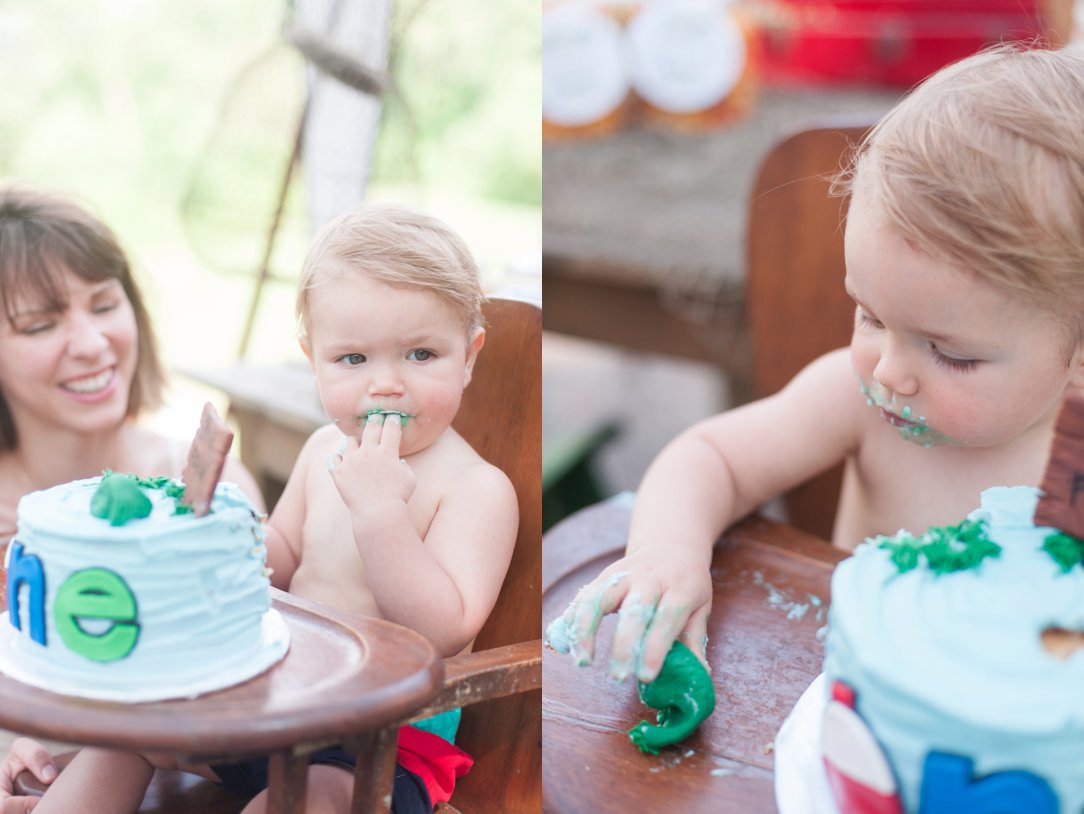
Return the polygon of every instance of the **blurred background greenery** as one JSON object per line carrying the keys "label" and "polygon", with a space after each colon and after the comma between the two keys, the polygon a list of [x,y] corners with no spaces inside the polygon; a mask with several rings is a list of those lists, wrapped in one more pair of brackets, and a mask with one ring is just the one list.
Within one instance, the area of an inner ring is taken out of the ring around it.
{"label": "blurred background greenery", "polygon": [[[77,194],[117,232],[144,284],[167,362],[175,369],[222,368],[237,358],[241,332],[304,99],[303,59],[281,34],[291,9],[288,0],[189,0],[179,3],[163,0],[0,0],[0,177],[44,184]],[[538,4],[532,0],[395,0],[392,27],[392,93],[386,97],[367,199],[411,202],[443,218],[463,234],[481,261],[487,289],[507,288],[509,267],[540,264],[541,158],[539,111],[541,61]],[[246,358],[259,363],[299,359],[293,315],[293,287],[309,237],[303,182],[293,182],[269,269],[276,279],[264,289]],[[171,409],[183,435],[199,419],[187,402],[204,398],[182,377],[175,377],[174,397],[162,423],[169,430]]]}

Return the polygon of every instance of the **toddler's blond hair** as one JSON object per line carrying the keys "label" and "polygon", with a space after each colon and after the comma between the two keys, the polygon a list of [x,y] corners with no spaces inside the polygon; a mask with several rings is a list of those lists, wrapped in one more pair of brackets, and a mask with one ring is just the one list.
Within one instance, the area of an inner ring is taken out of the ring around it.
{"label": "toddler's blond hair", "polygon": [[463,320],[467,335],[483,325],[481,307],[484,300],[477,265],[467,245],[449,226],[437,218],[399,204],[366,205],[331,221],[315,237],[304,262],[295,309],[303,330],[308,331],[309,296],[312,289],[339,274],[360,272],[389,285],[421,289],[432,293],[452,306]]}
{"label": "toddler's blond hair", "polygon": [[837,183],[837,190],[858,193],[881,205],[888,221],[911,245],[935,258],[969,270],[1025,298],[1064,321],[1078,343],[1084,338],[1084,53],[1001,44],[940,70],[916,89],[879,122],[859,146],[852,166]]}

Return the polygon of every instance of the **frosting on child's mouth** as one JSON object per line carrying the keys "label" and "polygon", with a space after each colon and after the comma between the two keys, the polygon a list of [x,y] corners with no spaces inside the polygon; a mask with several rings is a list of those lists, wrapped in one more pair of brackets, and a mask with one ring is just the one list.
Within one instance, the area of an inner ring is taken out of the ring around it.
{"label": "frosting on child's mouth", "polygon": [[952,439],[929,426],[925,416],[915,415],[909,404],[898,408],[895,393],[891,394],[879,383],[866,384],[858,375],[859,386],[869,405],[878,408],[882,418],[897,430],[901,438],[928,448],[939,445],[956,444]]}

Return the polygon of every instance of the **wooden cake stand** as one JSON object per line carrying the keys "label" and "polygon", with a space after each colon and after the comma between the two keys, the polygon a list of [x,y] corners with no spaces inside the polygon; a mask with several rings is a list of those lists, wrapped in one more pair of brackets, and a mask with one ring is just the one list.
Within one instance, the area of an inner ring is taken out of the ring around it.
{"label": "wooden cake stand", "polygon": [[397,727],[393,726],[432,700],[441,686],[444,664],[428,640],[410,629],[382,620],[340,613],[327,606],[272,589],[273,606],[281,613],[290,630],[291,642],[287,656],[269,671],[245,683],[193,699],[136,704],[103,702],[58,695],[0,675],[0,726],[29,735],[68,742],[134,750],[171,752],[191,762],[228,761],[244,756],[271,755],[269,811],[302,812],[308,752],[340,742],[348,751],[369,756],[358,763],[357,777],[366,799],[355,799],[355,811],[387,811],[384,795],[390,797]]}
{"label": "wooden cake stand", "polygon": [[[608,617],[600,627],[595,666],[578,668],[570,657],[547,650],[543,658],[543,765],[544,811],[559,814],[587,811],[680,811],[686,814],[775,813],[772,743],[781,724],[823,665],[823,643],[817,632],[825,626],[832,569],[846,554],[791,527],[754,517],[733,528],[715,548],[712,566],[714,594],[707,650],[717,697],[716,709],[692,737],[653,756],[640,753],[629,740],[627,730],[644,718],[654,721],[654,711],[641,704],[632,681],[615,685],[607,670],[615,620]],[[543,618],[547,622],[561,614],[578,589],[624,552],[631,510],[630,501],[617,499],[586,509],[554,527],[544,539]]]}

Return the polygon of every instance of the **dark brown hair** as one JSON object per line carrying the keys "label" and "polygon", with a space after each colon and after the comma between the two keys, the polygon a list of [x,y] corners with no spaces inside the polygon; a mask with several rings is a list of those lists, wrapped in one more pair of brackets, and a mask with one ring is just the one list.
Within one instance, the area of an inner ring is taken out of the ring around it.
{"label": "dark brown hair", "polygon": [[[41,189],[19,184],[0,184],[0,303],[9,322],[13,319],[16,303],[23,296],[43,297],[49,307],[61,310],[68,305],[63,275],[67,271],[92,284],[113,278],[119,282],[132,307],[138,332],[138,356],[136,370],[129,394],[128,415],[135,416],[143,409],[161,406],[165,376],[150,318],[126,257],[112,231],[96,217],[67,197]],[[17,448],[18,438],[12,415],[4,395],[0,390],[0,450],[11,450]]]}

